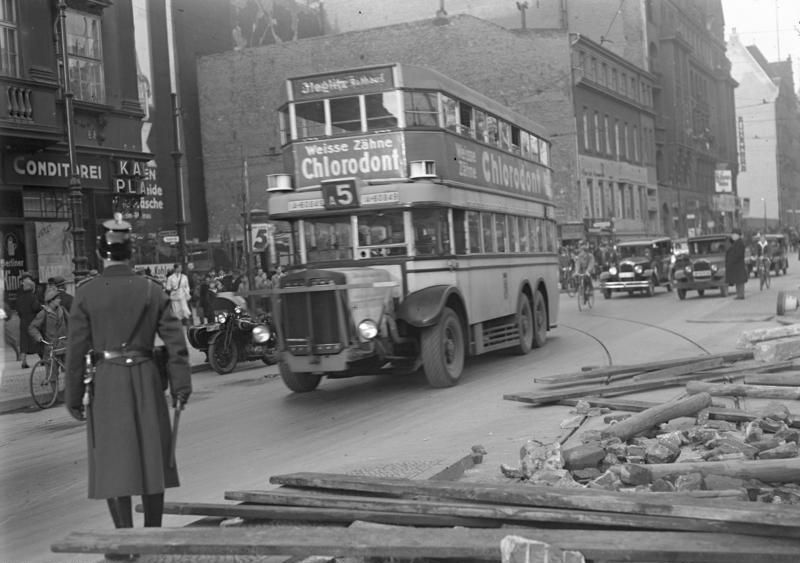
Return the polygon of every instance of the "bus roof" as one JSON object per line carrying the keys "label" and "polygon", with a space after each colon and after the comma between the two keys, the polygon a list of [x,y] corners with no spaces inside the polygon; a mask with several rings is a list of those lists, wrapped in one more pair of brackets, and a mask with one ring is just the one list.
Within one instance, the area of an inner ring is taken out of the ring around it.
{"label": "bus roof", "polygon": [[[439,90],[476,106],[546,139],[547,135],[544,127],[535,121],[475,90],[431,68],[395,62],[383,64],[348,68],[306,75],[289,77],[286,82],[286,93],[287,99],[283,102],[296,101],[292,88],[293,82],[311,79],[330,78],[342,77],[356,73],[388,68],[392,69],[394,82],[393,87],[387,87],[382,90],[399,89]],[[324,97],[337,97],[338,93],[332,93]],[[347,95],[346,91],[342,92],[342,96]]]}

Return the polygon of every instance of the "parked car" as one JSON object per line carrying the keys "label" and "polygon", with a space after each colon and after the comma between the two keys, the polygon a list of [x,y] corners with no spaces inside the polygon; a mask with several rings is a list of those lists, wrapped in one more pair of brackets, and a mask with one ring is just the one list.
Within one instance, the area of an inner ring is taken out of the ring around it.
{"label": "parked car", "polygon": [[600,286],[603,296],[607,299],[611,297],[613,292],[627,292],[631,294],[635,291],[640,291],[648,296],[652,296],[657,286],[665,286],[667,291],[671,291],[670,267],[672,258],[672,241],[665,237],[657,238],[622,242],[617,244],[616,251],[617,258],[616,263],[600,274]]}
{"label": "parked car", "polygon": [[713,289],[718,289],[723,297],[728,295],[728,285],[725,279],[725,256],[731,235],[727,233],[719,233],[691,237],[687,239],[688,253],[684,261],[677,262],[674,273],[674,283],[678,297],[681,301],[686,298],[687,291],[696,290],[699,296],[703,296],[706,290]]}

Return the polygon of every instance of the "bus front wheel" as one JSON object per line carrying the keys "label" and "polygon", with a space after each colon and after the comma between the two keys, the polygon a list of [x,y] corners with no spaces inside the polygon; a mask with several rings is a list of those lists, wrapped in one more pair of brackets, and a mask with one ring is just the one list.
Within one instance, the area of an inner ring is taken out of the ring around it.
{"label": "bus front wheel", "polygon": [[445,307],[438,323],[423,330],[421,336],[421,348],[423,368],[427,379],[430,385],[438,388],[454,386],[459,380],[463,370],[466,352],[463,328],[457,313],[449,307]]}
{"label": "bus front wheel", "polygon": [[279,364],[279,373],[284,383],[291,391],[299,393],[314,391],[318,386],[321,379],[321,375],[308,373],[294,373],[285,362],[281,361]]}

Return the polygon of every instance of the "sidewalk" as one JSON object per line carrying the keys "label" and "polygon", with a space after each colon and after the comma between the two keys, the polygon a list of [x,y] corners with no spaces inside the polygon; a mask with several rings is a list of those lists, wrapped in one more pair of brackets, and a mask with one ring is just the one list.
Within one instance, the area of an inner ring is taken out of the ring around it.
{"label": "sidewalk", "polygon": [[[23,369],[21,363],[17,361],[13,350],[0,345],[0,414],[6,413],[23,409],[36,409],[29,391],[29,377],[36,356],[28,355],[29,368]],[[192,373],[209,370],[210,366],[205,362],[205,354],[187,344],[189,358],[192,368]]]}

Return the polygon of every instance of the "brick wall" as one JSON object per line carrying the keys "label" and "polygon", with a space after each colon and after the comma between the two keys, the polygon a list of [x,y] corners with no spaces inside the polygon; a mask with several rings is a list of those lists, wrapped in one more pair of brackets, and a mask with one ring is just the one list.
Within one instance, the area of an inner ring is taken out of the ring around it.
{"label": "brick wall", "polygon": [[[241,232],[242,152],[248,155],[251,196],[254,207],[265,209],[265,174],[282,170],[281,158],[267,155],[271,147],[280,150],[276,109],[285,96],[285,79],[292,76],[390,62],[398,62],[431,67],[541,123],[553,137],[554,192],[559,200],[570,201],[570,192],[574,191],[575,127],[571,98],[569,43],[566,33],[509,31],[501,27],[470,16],[456,16],[444,26],[425,20],[368,30],[309,39],[203,57],[198,63],[203,152],[210,237],[216,236],[227,226],[232,235]],[[566,210],[566,217],[578,216],[571,210]]]}

